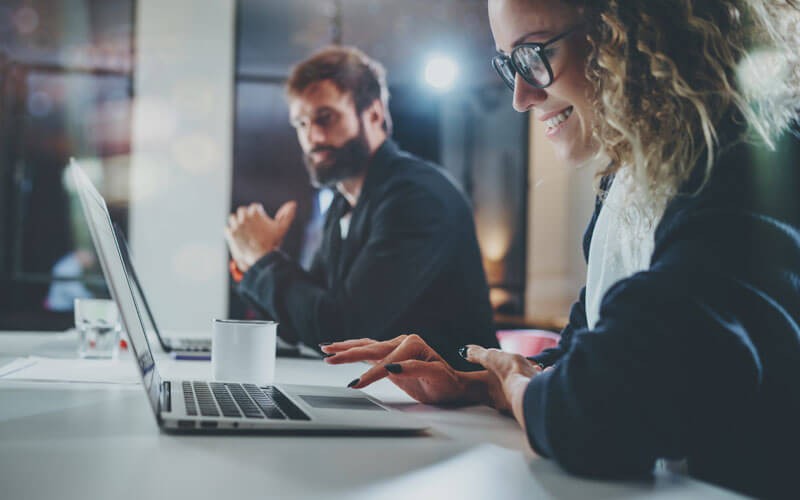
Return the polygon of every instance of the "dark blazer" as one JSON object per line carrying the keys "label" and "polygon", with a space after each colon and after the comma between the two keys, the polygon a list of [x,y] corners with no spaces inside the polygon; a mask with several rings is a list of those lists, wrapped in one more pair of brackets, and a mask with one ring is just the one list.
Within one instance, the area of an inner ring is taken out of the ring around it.
{"label": "dark blazer", "polygon": [[[693,182],[669,204],[655,232],[655,248],[649,268],[613,285],[602,299],[599,322],[593,330],[587,329],[583,294],[573,309],[560,346],[535,358],[554,369],[533,378],[524,395],[526,429],[532,446],[542,455],[553,457],[569,471],[596,476],[619,477],[650,473],[657,458],[686,458],[692,476],[760,497],[788,497],[797,494],[796,477],[800,468],[800,251],[800,144],[787,136],[776,153],[741,143],[719,157],[707,185],[696,195],[700,182]],[[587,250],[599,204],[584,241]]]}
{"label": "dark blazer", "polygon": [[357,205],[353,208],[347,238],[341,239],[339,219],[351,209],[345,198],[337,194],[327,214],[321,246],[308,273],[280,251],[275,251],[262,258],[246,273],[239,285],[239,293],[281,323],[281,336],[287,340],[299,340],[309,345],[365,337],[384,341],[401,334],[416,333],[456,366],[464,368],[466,364],[456,353],[458,347],[468,343],[496,346],[487,286],[470,206],[462,193],[441,170],[399,149],[388,139],[376,152],[370,163]]}

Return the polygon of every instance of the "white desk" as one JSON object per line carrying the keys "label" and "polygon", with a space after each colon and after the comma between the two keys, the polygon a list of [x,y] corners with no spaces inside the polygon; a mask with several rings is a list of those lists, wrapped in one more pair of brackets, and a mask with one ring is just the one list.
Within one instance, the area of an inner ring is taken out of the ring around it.
{"label": "white desk", "polygon": [[[141,386],[11,381],[0,378],[0,498],[7,499],[163,499],[330,498],[414,498],[503,499],[526,498],[734,498],[732,493],[685,477],[665,474],[645,483],[590,481],[565,474],[554,462],[534,456],[516,422],[482,406],[448,410],[416,404],[388,382],[381,382],[366,391],[431,423],[431,435],[417,437],[177,436],[160,433]],[[282,382],[343,385],[360,374],[366,365],[328,366],[320,361],[279,359],[276,376]],[[27,355],[70,356],[74,340],[63,334],[22,334],[0,333],[0,366],[11,357]],[[169,374],[201,377],[210,373],[209,362],[164,360]]]}

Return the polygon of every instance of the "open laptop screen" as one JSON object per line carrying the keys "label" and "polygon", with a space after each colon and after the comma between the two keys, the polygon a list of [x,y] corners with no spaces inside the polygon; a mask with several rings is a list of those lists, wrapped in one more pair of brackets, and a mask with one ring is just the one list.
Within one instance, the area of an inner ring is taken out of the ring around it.
{"label": "open laptop screen", "polygon": [[159,395],[161,379],[157,371],[151,350],[147,340],[144,327],[114,235],[112,223],[104,200],[83,171],[74,160],[69,168],[86,217],[92,238],[110,291],[119,309],[122,321],[130,341],[152,406],[157,415],[159,411]]}
{"label": "open laptop screen", "polygon": [[[154,333],[157,340],[166,352],[170,349],[165,343],[156,323],[154,315],[144,294],[143,288],[137,275],[126,239],[118,225],[114,222],[113,226],[117,247],[124,263],[129,283],[132,289],[137,308],[145,326],[145,331]],[[148,337],[152,340],[153,336]]]}

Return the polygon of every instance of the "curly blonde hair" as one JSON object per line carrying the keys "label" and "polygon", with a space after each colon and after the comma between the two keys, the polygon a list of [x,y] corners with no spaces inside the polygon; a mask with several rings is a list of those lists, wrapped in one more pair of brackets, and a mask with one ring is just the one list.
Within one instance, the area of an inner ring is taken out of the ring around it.
{"label": "curly blonde hair", "polygon": [[[705,169],[705,179],[709,176],[716,156],[724,147],[746,138],[759,137],[768,144],[797,118],[800,102],[800,0],[566,0],[581,9],[586,16],[587,38],[591,47],[586,73],[592,89],[591,98],[597,114],[593,134],[612,163],[600,175],[612,174],[627,165],[640,195],[640,203],[664,206],[697,168]],[[737,122],[745,127],[728,126]]]}

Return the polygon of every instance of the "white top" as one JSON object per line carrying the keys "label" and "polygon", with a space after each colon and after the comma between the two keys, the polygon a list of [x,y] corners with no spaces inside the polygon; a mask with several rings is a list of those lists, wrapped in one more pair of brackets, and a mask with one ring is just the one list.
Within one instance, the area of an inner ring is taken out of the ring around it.
{"label": "white top", "polygon": [[[655,228],[663,213],[659,214],[653,209],[638,209],[630,205],[626,206],[624,200],[630,178],[628,169],[621,169],[616,175],[604,201],[593,232],[588,259],[586,294],[586,314],[588,328],[594,329],[599,319],[599,308],[605,293],[617,282],[649,268],[654,246],[654,238]],[[656,469],[678,473],[687,473],[687,461],[660,459],[656,463]]]}
{"label": "white top", "polygon": [[341,240],[346,240],[348,236],[349,232],[350,224],[352,213],[352,211],[349,211],[339,219],[340,233]]}
{"label": "white top", "polygon": [[588,261],[586,293],[586,310],[587,324],[590,329],[594,328],[599,318],[599,308],[604,295],[613,284],[649,267],[654,247],[654,237],[655,227],[660,217],[644,217],[642,210],[624,204],[624,198],[630,178],[627,169],[621,169],[616,175],[608,192],[595,225],[590,246]]}

